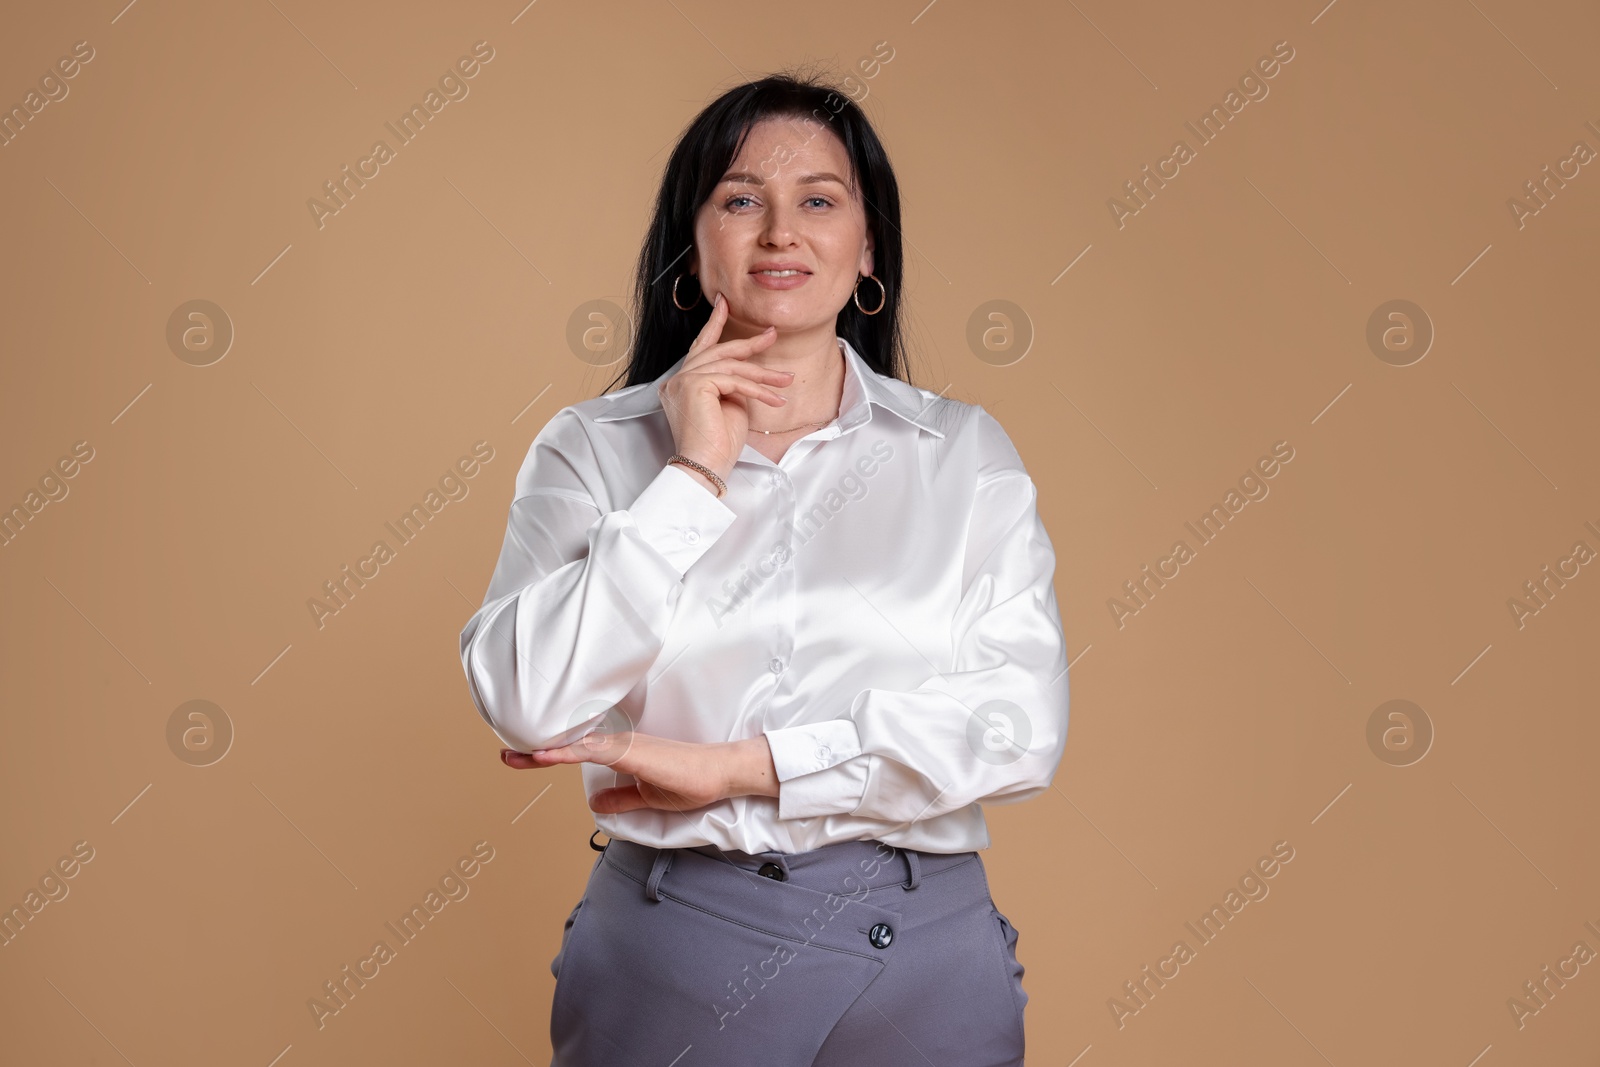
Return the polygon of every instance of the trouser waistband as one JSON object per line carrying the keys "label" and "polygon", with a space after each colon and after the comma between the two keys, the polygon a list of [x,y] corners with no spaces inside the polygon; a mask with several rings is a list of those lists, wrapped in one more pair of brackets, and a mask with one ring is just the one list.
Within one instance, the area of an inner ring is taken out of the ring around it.
{"label": "trouser waistband", "polygon": [[754,853],[721,849],[712,845],[662,849],[614,837],[605,846],[599,861],[610,863],[645,885],[646,895],[653,900],[660,900],[660,883],[675,863],[722,864],[738,870],[745,877],[763,876],[825,892],[850,893],[897,885],[913,891],[924,877],[974,860],[976,852],[936,853],[895,847],[878,840],[844,841],[797,853],[768,852]]}

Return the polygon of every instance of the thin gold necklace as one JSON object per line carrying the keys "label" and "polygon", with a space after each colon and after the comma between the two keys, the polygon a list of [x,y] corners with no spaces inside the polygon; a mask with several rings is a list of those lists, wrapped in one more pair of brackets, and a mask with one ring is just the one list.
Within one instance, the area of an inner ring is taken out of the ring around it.
{"label": "thin gold necklace", "polygon": [[776,433],[781,434],[808,427],[820,427],[825,425],[834,420],[830,419],[819,422],[815,422],[809,423],[783,430],[764,430],[751,428],[751,432],[757,432],[769,435]]}

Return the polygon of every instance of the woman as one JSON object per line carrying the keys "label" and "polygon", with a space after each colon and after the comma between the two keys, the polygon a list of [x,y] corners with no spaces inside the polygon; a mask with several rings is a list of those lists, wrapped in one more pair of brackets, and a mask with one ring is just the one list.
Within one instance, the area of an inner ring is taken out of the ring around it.
{"label": "woman", "polygon": [[538,434],[520,471],[504,546],[482,607],[461,632],[461,653],[473,700],[518,769],[579,762],[596,825],[609,836],[562,936],[550,1026],[556,1064],[938,1065],[1021,1064],[1025,1004],[1016,932],[994,905],[978,851],[990,845],[981,804],[1018,802],[1046,790],[1062,755],[1068,714],[1067,659],[1053,587],[1054,551],[1036,512],[1034,487],[1006,433],[986,411],[907,384],[898,323],[902,267],[898,188],[883,147],[860,109],[827,86],[777,75],[730,90],[692,121],[669,160],[637,273],[638,331],[624,389],[561,409]]}

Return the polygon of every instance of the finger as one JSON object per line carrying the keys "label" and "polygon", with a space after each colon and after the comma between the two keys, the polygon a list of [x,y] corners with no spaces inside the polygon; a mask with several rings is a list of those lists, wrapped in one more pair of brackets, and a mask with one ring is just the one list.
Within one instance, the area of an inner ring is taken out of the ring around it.
{"label": "finger", "polygon": [[536,769],[551,765],[547,762],[539,762],[537,758],[531,754],[508,749],[502,749],[501,754],[502,761],[514,769]]}
{"label": "finger", "polygon": [[617,731],[595,730],[564,748],[550,750],[539,757],[565,763],[590,762],[630,774],[634,768],[628,758],[633,748],[634,731]]}
{"label": "finger", "polygon": [[702,364],[712,359],[728,358],[747,358],[768,347],[775,342],[777,335],[776,328],[770,326],[758,334],[744,338],[735,338],[723,341],[716,340],[717,335],[712,336],[713,343],[690,355],[680,371],[700,370]]}
{"label": "finger", "polygon": [[769,368],[740,359],[718,359],[696,368],[696,373],[731,373],[774,384],[783,385],[789,384],[794,376],[794,372]]}
{"label": "finger", "polygon": [[508,764],[521,767],[538,768],[585,761],[586,757],[582,750],[581,741],[571,745],[543,750],[537,750],[529,754],[520,754],[528,761],[524,764],[511,764],[512,756],[508,754],[505,758]]}
{"label": "finger", "polygon": [[[746,366],[743,360],[770,345],[776,338],[775,327],[755,337],[716,343],[697,355],[689,356],[679,371],[657,389],[657,394],[664,407],[672,407],[676,412],[680,407],[673,398],[687,389],[693,388],[699,375],[703,374],[711,364],[727,362],[732,357],[743,357],[735,360],[740,366]],[[786,372],[774,372],[761,369],[758,374],[778,374],[777,384],[787,385],[793,381],[793,375]],[[778,406],[772,399],[763,398],[769,405]],[[719,393],[728,393],[729,389],[720,389]]]}
{"label": "finger", "polygon": [[589,804],[592,810],[598,813],[617,813],[649,807],[636,785],[613,787],[600,790],[590,798]]}
{"label": "finger", "polygon": [[713,307],[707,321],[692,342],[689,349],[688,358],[685,362],[685,370],[694,361],[699,354],[717,342],[727,318],[727,301],[720,293],[713,297]]}
{"label": "finger", "polygon": [[778,391],[770,387],[732,375],[707,375],[706,377],[717,389],[720,396],[739,395],[762,400],[774,406],[782,406],[788,402]]}

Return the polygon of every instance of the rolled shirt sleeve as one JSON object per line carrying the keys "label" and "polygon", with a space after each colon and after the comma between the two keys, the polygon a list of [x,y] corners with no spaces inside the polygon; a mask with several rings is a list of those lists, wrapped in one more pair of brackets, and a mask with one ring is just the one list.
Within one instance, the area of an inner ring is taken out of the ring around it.
{"label": "rolled shirt sleeve", "polygon": [[997,423],[979,408],[995,461],[975,488],[963,575],[963,595],[953,623],[952,667],[907,691],[868,687],[856,693],[843,717],[766,731],[780,787],[778,805],[780,819],[846,814],[900,824],[935,817],[977,802],[1013,804],[1048,789],[1064,750],[1069,708],[1066,647],[1053,586],[1055,553],[1037,511],[1036,490]]}
{"label": "rolled shirt sleeve", "polygon": [[734,522],[737,515],[679,465],[666,464],[626,508],[603,511],[592,447],[580,417],[564,408],[537,436],[521,469],[500,556],[484,602],[460,632],[460,656],[477,710],[506,746],[521,751],[567,745],[595,728],[611,706],[638,685],[658,656],[686,574]]}

